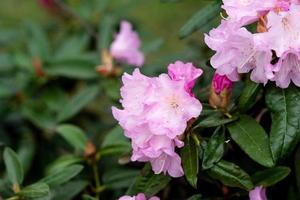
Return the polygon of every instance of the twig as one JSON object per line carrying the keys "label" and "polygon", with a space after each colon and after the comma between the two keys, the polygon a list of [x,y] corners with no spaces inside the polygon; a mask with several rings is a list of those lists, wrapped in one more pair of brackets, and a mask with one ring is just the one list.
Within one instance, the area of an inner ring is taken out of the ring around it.
{"label": "twig", "polygon": [[255,119],[258,123],[260,122],[264,114],[266,114],[268,111],[268,109],[264,108],[257,116]]}

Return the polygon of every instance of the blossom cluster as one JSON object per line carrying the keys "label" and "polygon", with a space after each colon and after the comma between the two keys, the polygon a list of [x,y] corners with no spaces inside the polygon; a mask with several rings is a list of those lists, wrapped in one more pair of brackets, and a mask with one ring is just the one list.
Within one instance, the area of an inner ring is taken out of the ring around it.
{"label": "blossom cluster", "polygon": [[[140,193],[135,196],[130,197],[132,196],[123,196],[118,199],[121,200],[147,200],[146,196],[144,195],[146,194]],[[161,200],[157,197],[155,196],[150,198],[148,199],[150,200]]]}
{"label": "blossom cluster", "polygon": [[[211,64],[216,70],[218,74],[225,75],[233,81],[239,80],[239,74],[251,72],[250,78],[255,82],[265,84],[269,81],[274,81],[278,87],[287,88],[291,82],[300,87],[300,24],[298,21],[300,18],[300,4],[298,0],[223,0],[223,4],[222,8],[226,11],[228,17],[222,20],[221,24],[216,28],[210,31],[208,35],[205,35],[205,42],[212,50],[217,51],[211,60]],[[256,22],[257,28],[256,32],[251,32],[245,27]]]}
{"label": "blossom cluster", "polygon": [[176,147],[181,148],[185,144],[180,140],[180,136],[184,133],[188,123],[191,119],[196,118],[200,115],[202,109],[202,105],[194,96],[192,92],[196,79],[202,74],[202,70],[196,68],[190,63],[185,63],[178,61],[173,64],[170,64],[168,68],[168,74],[162,74],[157,77],[148,77],[140,73],[139,69],[135,69],[132,75],[125,73],[122,78],[123,85],[121,89],[121,95],[122,99],[120,101],[124,109],[122,110],[112,107],[113,117],[118,120],[120,125],[124,130],[125,136],[131,139],[133,150],[131,160],[133,161],[150,162],[153,170],[156,174],[163,172],[168,174],[173,177],[179,177],[183,175],[183,170],[181,164],[181,159],[175,151]]}

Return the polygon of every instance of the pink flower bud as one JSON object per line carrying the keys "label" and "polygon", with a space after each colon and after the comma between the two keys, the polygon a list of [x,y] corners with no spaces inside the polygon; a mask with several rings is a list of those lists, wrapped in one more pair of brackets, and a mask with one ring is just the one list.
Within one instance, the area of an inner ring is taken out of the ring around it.
{"label": "pink flower bud", "polygon": [[210,92],[209,103],[212,107],[217,108],[224,112],[227,112],[227,109],[230,102],[230,98],[232,90],[233,84],[233,82],[225,75],[220,75],[217,73],[215,73],[215,74],[212,81],[211,90]]}
{"label": "pink flower bud", "polygon": [[212,85],[214,90],[217,95],[218,95],[222,94],[220,93],[226,90],[226,92],[231,93],[233,85],[233,82],[225,75],[220,75],[217,73],[215,73],[215,74],[212,81]]}
{"label": "pink flower bud", "polygon": [[252,190],[249,192],[249,196],[250,200],[267,200],[266,193],[266,188],[262,187],[264,186],[259,186],[257,187],[256,187]]}

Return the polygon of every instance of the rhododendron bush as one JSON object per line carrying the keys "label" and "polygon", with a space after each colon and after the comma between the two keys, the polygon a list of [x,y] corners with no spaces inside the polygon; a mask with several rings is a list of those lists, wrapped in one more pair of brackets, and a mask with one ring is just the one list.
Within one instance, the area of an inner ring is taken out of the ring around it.
{"label": "rhododendron bush", "polygon": [[0,155],[0,200],[71,200],[75,199],[94,200],[182,200],[244,199],[257,200],[277,199],[296,200],[300,198],[300,0],[221,0],[201,1],[191,0],[110,0],[52,0],[4,1],[0,2]]}

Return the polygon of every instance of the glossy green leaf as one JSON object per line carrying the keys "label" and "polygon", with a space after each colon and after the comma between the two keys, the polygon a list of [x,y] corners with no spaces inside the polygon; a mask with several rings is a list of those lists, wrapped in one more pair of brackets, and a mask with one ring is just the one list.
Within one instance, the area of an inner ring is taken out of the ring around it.
{"label": "glossy green leaf", "polygon": [[124,188],[128,188],[129,185],[131,185],[137,175],[139,175],[139,170],[130,169],[124,168],[115,168],[117,169],[108,170],[104,173],[103,178],[103,183],[107,188],[116,189]]}
{"label": "glossy green leaf", "polygon": [[76,149],[79,149],[83,151],[85,150],[88,140],[85,134],[79,127],[69,124],[63,124],[57,127],[57,132],[71,145]]}
{"label": "glossy green leaf", "polygon": [[86,194],[85,194],[82,196],[82,200],[97,200],[97,198]]}
{"label": "glossy green leaf", "polygon": [[23,172],[23,168],[19,159],[17,155],[11,148],[7,147],[6,147],[3,154],[3,157],[6,169],[7,174],[10,181],[13,185],[15,185],[19,186],[22,184],[24,176]]}
{"label": "glossy green leaf", "polygon": [[72,178],[79,174],[83,169],[83,166],[79,165],[73,165],[66,167],[56,171],[52,174],[50,174],[44,178],[39,181],[40,182],[48,184],[50,187],[54,187],[62,184],[68,181]]}
{"label": "glossy green leaf", "polygon": [[83,161],[83,158],[80,157],[75,155],[63,155],[57,159],[47,167],[46,172],[46,174],[52,174],[57,171],[61,169],[63,169],[71,165],[76,164],[77,164]]}
{"label": "glossy green leaf", "polygon": [[223,125],[236,121],[239,118],[236,116],[234,116],[230,118],[223,116],[225,115],[219,112],[214,112],[213,114],[209,115],[208,116],[204,118],[200,118],[199,123],[193,127],[195,128],[193,129],[200,128],[208,128],[215,127]]}
{"label": "glossy green leaf", "polygon": [[253,184],[249,175],[243,170],[238,166],[233,163],[222,160],[219,162],[210,169],[209,174],[214,178],[220,181],[225,185],[232,187],[238,187],[243,189],[250,190],[253,188]]}
{"label": "glossy green leaf", "polygon": [[132,149],[129,139],[124,136],[123,130],[119,125],[117,126],[107,133],[102,143],[101,148],[98,153],[102,156],[113,155],[123,155],[129,153]]}
{"label": "glossy green leaf", "polygon": [[300,114],[300,89],[295,87],[296,86],[292,86],[287,89],[284,89],[273,87],[268,88],[266,96],[266,103],[271,112],[272,119],[272,123],[270,137],[270,144],[274,160],[277,161],[284,159],[288,156],[295,147],[300,137],[300,122],[299,118]]}
{"label": "glossy green leaf", "polygon": [[48,185],[44,183],[36,183],[22,189],[18,194],[26,199],[35,199],[48,196],[50,195],[50,189]]}
{"label": "glossy green leaf", "polygon": [[184,38],[188,36],[199,29],[206,25],[218,15],[219,15],[221,6],[221,3],[217,2],[210,2],[208,5],[201,9],[192,16],[184,26],[180,29],[180,34],[179,32],[180,38]]}
{"label": "glossy green leaf", "polygon": [[239,111],[244,112],[248,110],[255,104],[256,100],[257,97],[261,88],[261,84],[256,83],[250,80],[247,80],[245,84],[246,84],[239,99],[238,103]]}
{"label": "glossy green leaf", "polygon": [[75,181],[70,181],[51,190],[51,194],[52,198],[51,200],[71,200],[86,188],[88,184],[88,182],[83,180],[73,180]]}
{"label": "glossy green leaf", "polygon": [[20,142],[19,147],[17,151],[17,154],[20,161],[22,168],[23,166],[23,171],[25,175],[27,175],[26,174],[32,165],[32,161],[33,161],[36,149],[36,144],[32,134],[30,133],[25,133]]}
{"label": "glossy green leaf", "polygon": [[85,88],[80,91],[73,97],[71,99],[68,104],[64,107],[63,107],[58,116],[57,119],[59,122],[64,121],[72,117],[78,113],[81,110],[89,103],[94,99],[95,99],[98,94],[99,90],[100,89],[96,86],[92,86]]}
{"label": "glossy green leaf", "polygon": [[152,171],[151,166],[147,165],[146,165],[139,176],[137,176],[133,183],[128,189],[126,193],[126,194],[131,195],[135,195],[141,192],[145,194],[148,197],[154,196],[156,194],[161,190],[166,187],[166,185],[170,182],[171,178],[162,174],[155,175]]}
{"label": "glossy green leaf", "polygon": [[197,182],[198,178],[197,176],[199,169],[199,146],[196,145],[194,140],[191,135],[187,135],[187,136],[184,142],[185,144],[183,148],[181,150],[181,156],[182,164],[185,176],[189,183],[195,188],[197,187]]}
{"label": "glossy green leaf", "polygon": [[265,187],[269,187],[284,179],[284,178],[288,176],[291,171],[290,168],[286,167],[274,167],[276,168],[267,169],[263,171],[256,172],[256,173],[252,175],[252,179],[255,186],[259,186],[261,185]]}
{"label": "glossy green leaf", "polygon": [[216,130],[209,140],[203,152],[202,167],[204,169],[208,169],[212,167],[218,162],[220,161],[224,153],[225,136],[224,132],[224,128],[219,127]]}
{"label": "glossy green leaf", "polygon": [[269,139],[263,128],[252,118],[248,116],[242,115],[239,120],[233,123],[228,125],[227,127],[232,138],[240,147],[247,155],[255,161],[263,166],[270,167],[274,166],[274,162],[271,153],[269,143]]}

